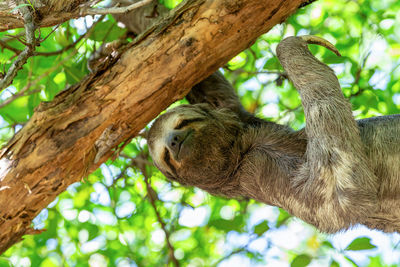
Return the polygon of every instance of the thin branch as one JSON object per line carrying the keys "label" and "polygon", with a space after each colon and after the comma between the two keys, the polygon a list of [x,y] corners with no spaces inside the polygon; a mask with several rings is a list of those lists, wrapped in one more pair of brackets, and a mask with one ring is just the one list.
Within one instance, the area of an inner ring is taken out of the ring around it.
{"label": "thin branch", "polygon": [[217,266],[218,265],[222,262],[230,258],[231,256],[245,252],[249,252],[248,248],[247,250],[247,245],[243,247],[241,247],[232,251],[228,254],[219,259],[218,260],[214,265],[213,263],[213,266]]}
{"label": "thin branch", "polygon": [[[157,219],[160,224],[162,229],[165,234],[166,238],[166,242],[169,249],[169,257],[171,262],[173,262],[174,266],[179,267],[180,265],[174,254],[175,250],[170,241],[170,234],[168,230],[166,229],[166,225],[158,211],[156,205],[157,195],[153,188],[152,188],[149,180],[149,176],[146,169],[146,165],[142,163],[142,164],[137,161],[132,161],[132,163],[138,167],[142,173],[144,177],[145,182],[147,191],[147,195],[156,215]],[[144,159],[146,158],[142,153],[138,158]]]}
{"label": "thin branch", "polygon": [[[355,78],[353,84],[352,83],[352,88],[354,88],[359,83],[361,76],[361,74],[365,66],[367,60],[371,53],[371,50],[364,58],[361,64],[358,68],[355,74]],[[362,94],[365,90],[365,88],[360,88],[359,86],[359,90],[356,92],[351,94],[349,97],[350,98],[356,97]]]}
{"label": "thin branch", "polygon": [[43,78],[48,77],[48,75],[57,69],[64,63],[76,55],[77,51],[74,52],[67,57],[62,60],[56,65],[49,69],[43,73],[36,79],[32,82],[28,82],[26,86],[17,93],[0,103],[0,108],[1,108],[9,104],[13,101],[18,98],[27,95],[25,94],[31,87],[35,87]]}
{"label": "thin branch", "polygon": [[120,14],[127,13],[133,10],[144,6],[149,4],[154,1],[152,0],[144,0],[137,2],[128,6],[121,7],[101,8],[95,8],[83,9],[81,13],[82,16],[87,15],[97,15],[116,14]]}
{"label": "thin branch", "polygon": [[[56,55],[61,54],[66,51],[72,48],[83,39],[88,35],[86,34],[82,34],[77,40],[70,44],[66,46],[59,50],[55,51],[46,52],[36,51],[33,52],[33,56],[52,56]],[[7,41],[1,40],[0,41],[0,46],[1,46],[6,49],[13,51],[13,52],[18,55],[23,51],[18,49],[17,49],[7,44]],[[99,21],[101,21],[104,17],[104,16],[98,20]],[[49,34],[45,39],[49,36],[51,35]],[[53,29],[52,33],[54,31]],[[44,39],[43,40],[40,41],[43,41]]]}
{"label": "thin branch", "polygon": [[254,235],[248,240],[247,244],[246,244],[231,251],[231,252],[219,259],[218,260],[213,266],[217,266],[218,265],[225,260],[226,260],[232,256],[238,254],[239,254],[243,252],[248,252],[252,253],[249,249],[250,244],[254,241],[260,237],[258,235]]}
{"label": "thin branch", "polygon": [[[43,42],[50,36],[55,32],[60,25],[61,24],[57,25],[56,25],[48,35],[44,38],[39,41],[41,44]],[[40,28],[39,29],[40,31]]]}
{"label": "thin branch", "polygon": [[23,51],[21,50],[17,49],[9,45],[8,45],[6,41],[0,40],[0,46],[4,48],[2,49],[7,49],[13,52],[17,55],[18,55]]}
{"label": "thin branch", "polygon": [[[66,51],[74,47],[75,47],[76,44],[87,36],[86,32],[85,34],[81,35],[76,41],[66,46],[61,49],[56,51],[46,52],[41,52],[37,51],[32,54],[35,56],[52,56],[56,55],[61,54]],[[99,19],[100,22],[103,19]]]}
{"label": "thin branch", "polygon": [[14,35],[6,34],[3,36],[7,37],[2,40],[6,42],[13,41],[15,39],[17,39],[24,35],[24,32],[19,32],[19,33]]}
{"label": "thin branch", "polygon": [[24,35],[20,36],[15,36],[15,39],[24,45],[26,46],[30,45],[26,42],[26,39]]}
{"label": "thin branch", "polygon": [[250,75],[270,74],[282,75],[286,75],[286,72],[277,70],[278,71],[266,71],[262,70],[258,71],[247,71],[241,68],[234,70],[230,69],[228,65],[225,65],[223,68],[228,71],[230,72],[238,75],[239,74],[246,73]]}
{"label": "thin branch", "polygon": [[[26,96],[25,92],[26,93],[30,87],[35,87],[43,78],[48,77],[49,74],[53,72],[57,69],[67,61],[69,60],[77,54],[78,50],[77,49],[74,51],[55,65],[50,68],[39,76],[38,78],[33,81],[29,81],[26,86],[17,93],[0,103],[0,108],[1,108],[9,104],[16,99],[23,96]],[[103,16],[96,21],[86,33],[79,38],[81,40],[90,36],[93,31],[95,27],[104,17],[105,16]],[[35,90],[30,93],[32,93],[40,91],[41,90]],[[53,52],[48,52],[51,53]]]}
{"label": "thin branch", "polygon": [[27,59],[31,56],[36,45],[35,30],[35,25],[33,17],[30,8],[26,6],[20,6],[20,10],[23,15],[25,26],[27,45],[23,51],[19,54],[17,59],[13,63],[5,76],[0,82],[0,91],[8,86],[9,86],[19,70],[20,70],[27,61]]}
{"label": "thin branch", "polygon": [[[4,101],[5,102],[0,103],[0,109],[9,104],[16,99],[23,96],[26,96],[25,93],[30,87],[31,83],[28,82],[28,83],[22,90],[8,98]],[[35,81],[38,81],[48,75],[42,75]],[[34,93],[41,91],[39,90],[34,90],[34,92],[32,91]],[[37,82],[34,83],[37,84]]]}

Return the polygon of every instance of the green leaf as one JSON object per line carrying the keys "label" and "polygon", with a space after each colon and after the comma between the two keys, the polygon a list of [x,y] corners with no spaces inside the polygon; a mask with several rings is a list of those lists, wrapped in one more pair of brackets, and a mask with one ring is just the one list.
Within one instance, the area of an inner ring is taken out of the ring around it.
{"label": "green leaf", "polygon": [[354,240],[344,249],[347,250],[351,250],[356,251],[363,250],[367,250],[376,248],[376,246],[370,243],[371,239],[367,237],[362,237]]}
{"label": "green leaf", "polygon": [[258,235],[259,236],[260,236],[264,233],[269,230],[268,221],[264,220],[264,221],[258,224],[254,227],[254,233]]}
{"label": "green leaf", "polygon": [[334,248],[332,244],[330,243],[332,242],[330,242],[326,240],[327,241],[323,241],[322,244],[322,245],[330,248]]}
{"label": "green leaf", "polygon": [[111,20],[107,20],[99,23],[95,26],[95,28],[93,32],[90,36],[89,38],[95,41],[102,42],[110,42],[115,40],[122,36],[126,31],[125,29],[122,29],[118,27],[116,22]]}
{"label": "green leaf", "polygon": [[277,57],[273,57],[269,59],[268,59],[265,64],[264,63],[263,69],[268,70],[275,70],[279,69],[280,65],[279,61],[278,61]]}
{"label": "green leaf", "polygon": [[55,82],[54,83],[53,79],[48,79],[46,84],[45,87],[45,93],[47,100],[47,101],[51,101],[54,97],[60,90],[62,88],[59,88]]}
{"label": "green leaf", "polygon": [[39,94],[33,94],[28,97],[28,112],[30,118],[33,115],[34,109],[41,101]]}
{"label": "green leaf", "polygon": [[326,64],[337,64],[342,63],[344,62],[346,58],[344,57],[340,57],[336,55],[330,55],[325,57],[321,60]]}
{"label": "green leaf", "polygon": [[242,232],[244,223],[243,216],[236,216],[233,220],[217,219],[210,221],[208,225],[227,232],[232,231]]}
{"label": "green leaf", "polygon": [[276,226],[279,227],[283,225],[290,217],[291,219],[291,215],[289,213],[282,209],[280,209],[280,214],[279,214]]}
{"label": "green leaf", "polygon": [[54,267],[52,266],[56,267],[59,266],[57,262],[55,262],[54,258],[47,258],[41,263],[40,267]]}
{"label": "green leaf", "polygon": [[311,261],[312,259],[309,255],[303,254],[296,256],[296,257],[291,263],[291,267],[304,267],[308,265]]}
{"label": "green leaf", "polygon": [[11,124],[15,123],[19,123],[27,121],[28,117],[28,109],[27,105],[28,101],[28,97],[20,97],[15,100],[11,102],[11,103],[0,109],[0,113],[3,118],[8,122]]}
{"label": "green leaf", "polygon": [[7,267],[12,266],[10,261],[3,257],[0,257],[0,267]]}
{"label": "green leaf", "polygon": [[344,256],[345,259],[350,262],[353,266],[357,267],[358,266],[352,259],[347,256]]}
{"label": "green leaf", "polygon": [[85,75],[85,73],[83,72],[75,66],[64,66],[67,82],[70,84],[75,84],[79,82]]}

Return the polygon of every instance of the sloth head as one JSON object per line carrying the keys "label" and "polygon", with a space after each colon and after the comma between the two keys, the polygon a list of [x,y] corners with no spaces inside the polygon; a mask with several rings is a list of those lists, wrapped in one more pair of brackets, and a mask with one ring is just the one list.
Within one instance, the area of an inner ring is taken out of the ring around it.
{"label": "sloth head", "polygon": [[166,177],[179,182],[184,185],[192,185],[211,192],[229,183],[230,175],[234,170],[240,154],[237,140],[238,140],[243,126],[237,116],[231,111],[227,109],[212,109],[208,104],[198,104],[194,105],[183,105],[170,110],[159,117],[152,126],[149,132],[148,138],[149,150],[155,164]]}

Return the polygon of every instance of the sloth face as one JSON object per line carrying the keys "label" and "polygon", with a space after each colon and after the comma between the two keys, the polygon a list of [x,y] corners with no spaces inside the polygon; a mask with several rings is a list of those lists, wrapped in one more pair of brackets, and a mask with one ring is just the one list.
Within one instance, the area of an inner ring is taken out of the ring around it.
{"label": "sloth face", "polygon": [[212,109],[208,104],[199,104],[195,105],[183,105],[170,110],[158,118],[154,123],[149,132],[148,141],[150,153],[155,164],[166,177],[170,179],[175,180],[185,185],[193,185],[205,189],[210,189],[220,183],[228,176],[234,167],[235,158],[237,154],[236,142],[242,128],[242,124],[237,117],[232,111],[222,109],[218,110]]}

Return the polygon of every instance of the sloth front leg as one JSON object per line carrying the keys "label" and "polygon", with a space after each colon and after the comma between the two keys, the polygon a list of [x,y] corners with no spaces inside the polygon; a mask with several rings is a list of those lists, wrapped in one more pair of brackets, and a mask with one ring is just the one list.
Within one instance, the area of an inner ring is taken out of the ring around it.
{"label": "sloth front leg", "polygon": [[298,192],[301,202],[312,209],[302,213],[304,219],[314,223],[322,230],[330,232],[349,227],[354,224],[364,222],[367,217],[375,212],[378,208],[377,194],[378,186],[376,177],[370,169],[360,135],[359,129],[353,117],[350,103],[344,98],[338,81],[332,69],[319,61],[310,53],[307,46],[309,43],[322,44],[332,50],[336,49],[323,39],[309,36],[290,37],[282,41],[277,48],[277,55],[283,67],[300,94],[306,119],[306,126],[305,130],[307,137],[306,161],[300,169],[299,174],[295,179],[293,185]]}
{"label": "sloth front leg", "polygon": [[186,97],[191,104],[206,103],[210,105],[215,109],[220,108],[228,108],[236,112],[239,112],[239,110],[243,109],[238,97],[235,92],[233,87],[219,71],[215,72],[201,82],[194,86]]}
{"label": "sloth front leg", "polygon": [[217,71],[193,87],[192,89],[186,97],[188,101],[192,104],[196,104],[203,103],[209,104],[212,108],[217,109],[229,109],[235,113],[238,117],[240,121],[244,123],[249,125],[258,126],[270,123],[256,117],[252,114],[246,111],[242,105],[233,87],[219,71]]}

